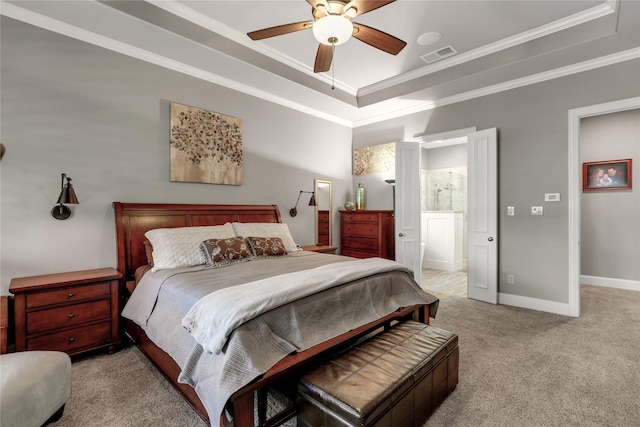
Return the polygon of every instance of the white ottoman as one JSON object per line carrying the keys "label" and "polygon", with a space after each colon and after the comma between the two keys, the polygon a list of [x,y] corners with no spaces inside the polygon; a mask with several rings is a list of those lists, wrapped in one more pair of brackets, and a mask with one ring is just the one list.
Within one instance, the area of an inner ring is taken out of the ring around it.
{"label": "white ottoman", "polygon": [[0,355],[0,377],[1,381],[0,396],[0,426],[5,427],[19,426],[24,427],[39,427],[49,420],[54,421],[60,418],[66,402],[71,394],[71,359],[66,353],[54,351],[26,351]]}

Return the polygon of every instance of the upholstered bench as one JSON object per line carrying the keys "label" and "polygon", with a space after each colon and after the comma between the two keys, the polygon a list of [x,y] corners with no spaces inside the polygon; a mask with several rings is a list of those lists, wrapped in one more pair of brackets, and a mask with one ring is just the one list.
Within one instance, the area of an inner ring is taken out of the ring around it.
{"label": "upholstered bench", "polygon": [[65,405],[71,394],[71,359],[66,353],[55,351],[26,351],[0,355],[0,362],[1,377],[0,426],[5,427],[41,426],[48,421],[57,421],[61,416]]}
{"label": "upholstered bench", "polygon": [[298,385],[298,426],[312,427],[323,426],[356,426],[395,427],[422,426],[429,416],[455,388],[458,382],[458,336],[447,331],[410,320],[394,326],[357,345],[302,377]]}

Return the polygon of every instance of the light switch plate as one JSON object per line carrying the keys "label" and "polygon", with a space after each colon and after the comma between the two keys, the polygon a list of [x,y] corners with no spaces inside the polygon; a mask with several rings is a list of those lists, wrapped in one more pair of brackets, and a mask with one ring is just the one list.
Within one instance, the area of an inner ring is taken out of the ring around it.
{"label": "light switch plate", "polygon": [[545,193],[545,201],[548,202],[559,202],[560,200],[560,193]]}
{"label": "light switch plate", "polygon": [[543,215],[543,207],[541,206],[532,206],[531,209],[531,215]]}

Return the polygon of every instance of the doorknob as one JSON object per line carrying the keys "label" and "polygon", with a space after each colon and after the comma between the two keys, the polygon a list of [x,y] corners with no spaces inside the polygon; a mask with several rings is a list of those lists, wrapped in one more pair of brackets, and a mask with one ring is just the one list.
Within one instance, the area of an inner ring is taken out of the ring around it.
{"label": "doorknob", "polygon": [[489,241],[491,242],[495,239],[493,237],[489,237],[488,240]]}
{"label": "doorknob", "polygon": [[403,237],[405,235],[403,233],[399,233],[398,235],[399,237]]}

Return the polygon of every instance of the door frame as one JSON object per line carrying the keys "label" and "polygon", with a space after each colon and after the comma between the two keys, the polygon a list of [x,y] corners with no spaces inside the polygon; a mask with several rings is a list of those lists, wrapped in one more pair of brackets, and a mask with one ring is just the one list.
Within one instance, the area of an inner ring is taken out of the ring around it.
{"label": "door frame", "polygon": [[626,99],[588,106],[569,110],[568,115],[568,200],[568,218],[569,222],[568,245],[569,254],[568,265],[569,291],[568,299],[569,311],[568,316],[580,317],[580,286],[581,264],[580,260],[581,216],[581,177],[582,171],[580,159],[580,119],[595,116],[640,108],[640,97]]}

